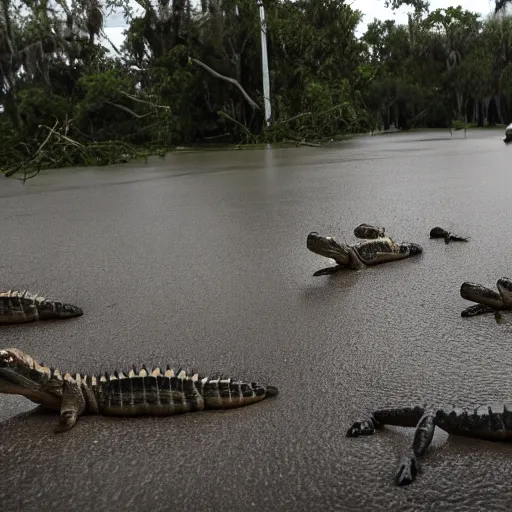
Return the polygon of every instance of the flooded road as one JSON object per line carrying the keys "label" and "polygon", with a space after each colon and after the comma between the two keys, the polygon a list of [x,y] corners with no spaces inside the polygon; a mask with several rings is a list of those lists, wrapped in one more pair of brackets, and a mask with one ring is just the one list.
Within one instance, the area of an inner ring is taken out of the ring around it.
{"label": "flooded road", "polygon": [[[415,484],[397,489],[392,480],[400,457],[412,440],[413,430],[391,427],[369,438],[345,439],[347,426],[374,408],[420,404],[473,406],[512,399],[512,315],[504,314],[509,323],[498,325],[491,314],[463,320],[459,312],[471,304],[459,297],[460,284],[467,279],[494,288],[498,277],[512,276],[512,148],[503,145],[501,131],[480,130],[463,133],[434,132],[367,137],[319,148],[171,154],[146,164],[45,172],[22,186],[17,180],[0,180],[1,236],[0,280],[3,288],[25,288],[80,305],[86,313],[79,319],[0,328],[1,347],[17,347],[62,370],[94,372],[129,369],[132,364],[187,366],[207,374],[223,374],[276,385],[280,396],[251,406],[226,412],[197,413],[167,418],[120,419],[82,416],[74,429],[60,436],[53,433],[58,416],[24,414],[35,406],[23,398],[0,395],[0,508],[4,511],[38,511],[130,509],[220,511],[511,510],[512,446],[452,437],[438,430]],[[306,250],[306,235],[313,230],[353,243],[353,228],[363,222],[384,226],[392,238],[423,244],[424,252],[420,257],[353,272],[313,278],[329,261]],[[429,240],[429,230],[437,224],[472,240],[468,244]]]}

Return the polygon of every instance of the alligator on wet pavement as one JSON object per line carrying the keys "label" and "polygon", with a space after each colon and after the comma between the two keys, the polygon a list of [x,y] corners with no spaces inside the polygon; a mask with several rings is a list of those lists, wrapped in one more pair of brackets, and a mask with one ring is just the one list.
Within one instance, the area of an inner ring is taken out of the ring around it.
{"label": "alligator on wet pavement", "polygon": [[512,142],[512,123],[511,123],[506,127],[505,131],[505,135],[502,140],[503,140],[505,144]]}
{"label": "alligator on wet pavement", "polygon": [[245,406],[279,394],[276,387],[218,377],[213,379],[181,370],[174,372],[169,366],[163,373],[158,367],[150,371],[143,365],[139,372],[134,367],[126,373],[116,371],[99,375],[87,375],[79,373],[62,375],[58,370],[38,362],[31,356],[16,348],[0,350],[0,393],[22,395],[45,409],[58,411],[61,417],[56,432],[64,432],[74,427],[80,415],[97,415],[126,417],[141,416],[165,416],[208,409],[226,409]]}
{"label": "alligator on wet pavement", "polygon": [[460,292],[461,297],[467,300],[478,303],[465,309],[461,313],[461,317],[470,317],[486,313],[494,313],[497,321],[502,321],[500,311],[512,310],[512,280],[503,276],[497,282],[497,288],[498,292],[479,284],[469,282],[465,282],[461,285]]}
{"label": "alligator on wet pavement", "polygon": [[[336,262],[336,266],[325,268],[315,272],[313,276],[332,274],[346,268],[353,270],[359,270],[365,267],[400,260],[421,254],[423,250],[419,244],[404,242],[395,242],[389,237],[384,236],[365,240],[352,245],[336,241],[332,236],[322,236],[317,232],[310,232],[307,237],[307,246],[308,250],[325,257],[332,259]],[[361,229],[358,233],[362,235],[365,230]],[[366,229],[369,225],[360,225]]]}
{"label": "alligator on wet pavement", "polygon": [[371,413],[368,418],[354,422],[346,432],[346,437],[355,437],[373,435],[377,429],[381,429],[386,425],[405,427],[415,427],[415,432],[412,444],[401,460],[395,478],[396,485],[402,486],[411,484],[415,479],[419,470],[418,458],[423,457],[433,438],[434,432],[436,426],[449,434],[483,440],[501,442],[512,440],[512,404],[503,403],[492,406],[484,405],[472,409],[453,407],[443,408],[407,407],[380,409]]}
{"label": "alligator on wet pavement", "polygon": [[9,290],[9,291],[0,292],[0,324],[19,324],[51,319],[60,319],[76,317],[83,315],[83,310],[79,307],[72,304],[62,302],[48,299],[37,294],[26,291]]}
{"label": "alligator on wet pavement", "polygon": [[469,238],[456,235],[440,227],[435,227],[431,229],[430,234],[430,239],[443,238],[444,240],[447,245],[450,241],[455,241],[468,242]]}

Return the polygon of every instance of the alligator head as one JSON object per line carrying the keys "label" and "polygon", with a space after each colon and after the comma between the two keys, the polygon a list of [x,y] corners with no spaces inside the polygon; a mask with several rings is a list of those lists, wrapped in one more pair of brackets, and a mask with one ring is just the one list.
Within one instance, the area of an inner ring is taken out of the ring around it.
{"label": "alligator head", "polygon": [[0,393],[12,394],[16,394],[24,396],[33,402],[44,406],[51,409],[60,409],[62,398],[62,377],[58,371],[40,364],[29,355],[18,349],[14,348],[0,349]]}
{"label": "alligator head", "polygon": [[310,232],[307,237],[307,248],[311,251],[322,256],[333,259],[340,265],[347,265],[349,262],[349,249],[348,245],[337,242],[333,237],[325,237],[318,234],[318,232]]}
{"label": "alligator head", "polygon": [[495,310],[501,310],[505,309],[502,296],[497,292],[477,283],[463,282],[460,289],[460,294],[462,298],[487,306]]}

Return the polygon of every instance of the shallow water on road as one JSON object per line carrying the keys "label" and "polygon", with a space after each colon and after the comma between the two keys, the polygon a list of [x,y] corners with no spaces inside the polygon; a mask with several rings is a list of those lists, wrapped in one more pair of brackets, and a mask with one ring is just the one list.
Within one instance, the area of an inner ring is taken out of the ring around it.
{"label": "shallow water on road", "polygon": [[[494,288],[498,278],[512,275],[512,176],[510,147],[503,145],[500,131],[468,131],[468,136],[439,132],[367,137],[319,148],[175,154],[143,164],[44,172],[23,186],[15,180],[0,180],[1,236],[0,281],[4,288],[22,287],[80,305],[86,314],[75,320],[0,328],[0,346],[19,348],[65,371],[106,371],[144,364],[192,367],[206,374],[219,373],[277,385],[279,397],[230,412],[198,413],[168,418],[120,419],[84,416],[67,434],[55,435],[56,415],[25,416],[34,405],[20,397],[0,396],[0,501],[2,510],[111,510],[121,502],[124,508],[145,506],[156,511],[193,507],[197,510],[358,510],[511,510],[512,446],[452,437],[436,429],[434,445],[427,453],[419,479],[409,488],[395,488],[392,482],[399,458],[412,440],[413,429],[389,428],[369,438],[347,439],[344,434],[350,424],[373,408],[421,404],[473,406],[512,399],[512,315],[504,314],[509,323],[498,325],[491,314],[463,320],[459,312],[470,304],[458,295],[466,279]],[[312,230],[354,243],[353,228],[363,222],[384,226],[394,239],[422,244],[422,256],[355,272],[315,277],[311,276],[330,262],[306,249],[306,235]],[[428,239],[429,230],[437,224],[472,240],[467,244]]]}

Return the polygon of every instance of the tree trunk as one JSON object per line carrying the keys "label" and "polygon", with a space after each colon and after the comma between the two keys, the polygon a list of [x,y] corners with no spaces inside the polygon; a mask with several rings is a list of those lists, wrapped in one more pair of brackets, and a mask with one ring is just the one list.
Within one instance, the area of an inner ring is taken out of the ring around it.
{"label": "tree trunk", "polygon": [[503,124],[503,118],[501,106],[501,99],[499,95],[496,95],[495,97],[496,105],[497,117],[500,122],[500,124]]}
{"label": "tree trunk", "polygon": [[24,125],[23,121],[20,114],[18,107],[18,103],[16,100],[16,95],[13,87],[7,91],[4,97],[4,101],[5,111],[11,120],[13,124],[20,132],[23,131]]}
{"label": "tree trunk", "polygon": [[484,119],[487,120],[487,124],[490,125],[490,103],[491,99],[489,97],[485,97],[483,100],[483,109]]}
{"label": "tree trunk", "polygon": [[479,99],[477,103],[477,116],[476,114],[478,128],[479,127],[483,127],[484,125],[484,111],[482,99]]}

